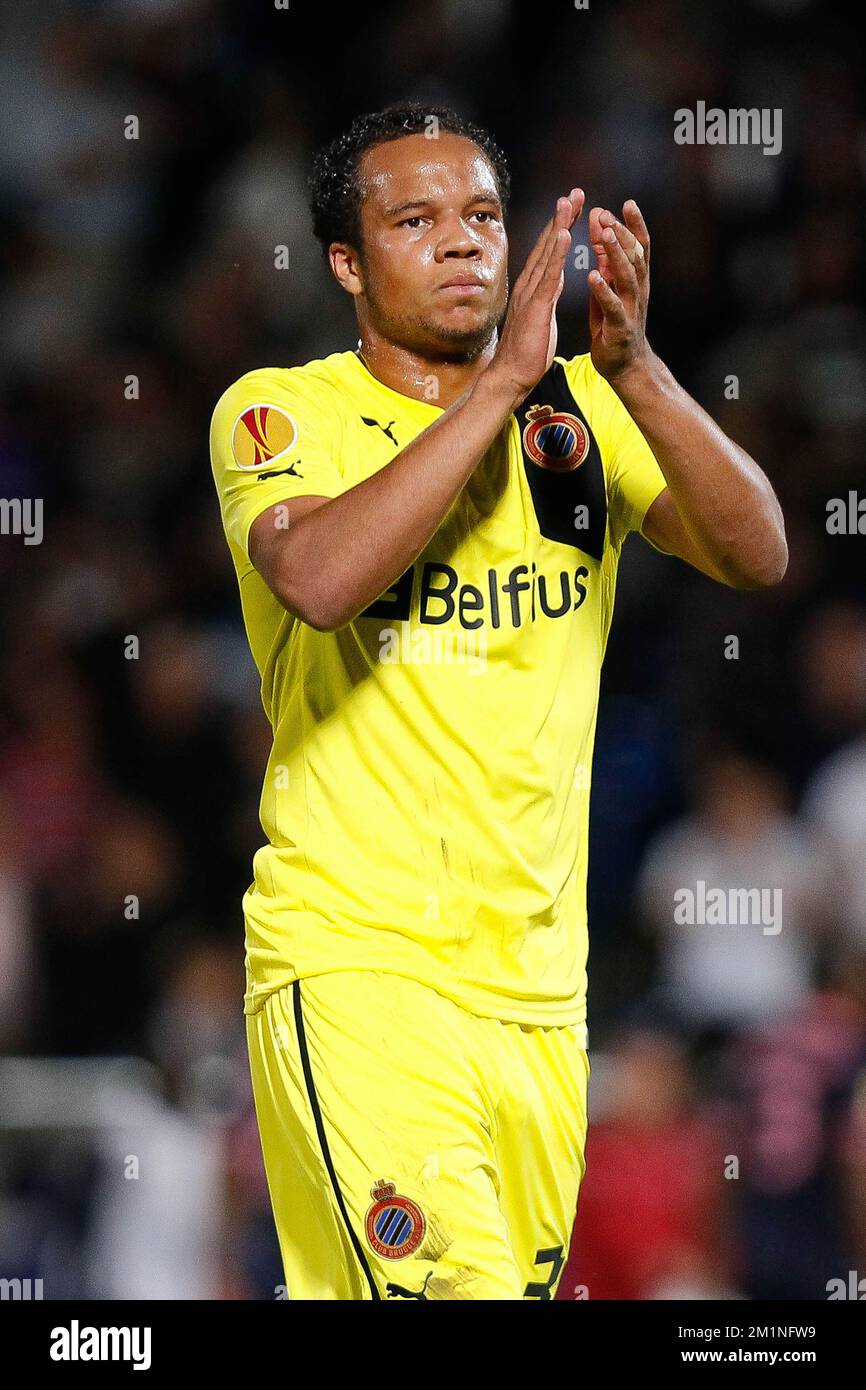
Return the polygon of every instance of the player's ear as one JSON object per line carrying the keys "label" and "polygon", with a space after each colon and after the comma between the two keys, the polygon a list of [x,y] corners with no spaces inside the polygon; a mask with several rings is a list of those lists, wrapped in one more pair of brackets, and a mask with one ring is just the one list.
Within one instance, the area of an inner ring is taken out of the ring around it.
{"label": "player's ear", "polygon": [[360,257],[357,251],[348,243],[333,243],[329,248],[329,259],[332,270],[341,287],[355,297],[363,291],[363,284]]}

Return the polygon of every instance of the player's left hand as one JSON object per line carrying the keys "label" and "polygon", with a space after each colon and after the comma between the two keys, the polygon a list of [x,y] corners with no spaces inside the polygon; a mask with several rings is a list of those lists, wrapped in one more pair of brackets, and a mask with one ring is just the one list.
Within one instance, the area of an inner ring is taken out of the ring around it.
{"label": "player's left hand", "polygon": [[649,353],[645,330],[649,292],[650,237],[640,210],[632,198],[623,205],[623,223],[607,209],[592,208],[589,215],[589,235],[597,260],[597,268],[589,272],[591,355],[596,369],[613,384],[622,374],[643,362]]}

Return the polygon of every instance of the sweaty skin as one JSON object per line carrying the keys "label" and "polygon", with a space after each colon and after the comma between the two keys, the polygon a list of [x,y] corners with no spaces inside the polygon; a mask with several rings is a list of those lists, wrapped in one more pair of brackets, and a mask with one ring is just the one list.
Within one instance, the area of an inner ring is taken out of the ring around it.
{"label": "sweaty skin", "polygon": [[[384,384],[415,399],[428,399],[432,380],[443,414],[378,472],[334,499],[309,495],[278,504],[257,518],[250,531],[250,557],[284,607],[318,630],[334,631],[351,621],[393,583],[419,556],[499,431],[548,368],[557,347],[556,305],[563,287],[571,227],[584,208],[584,193],[578,187],[559,199],[509,297],[507,271],[508,246],[494,171],[480,148],[464,136],[441,132],[436,140],[415,133],[375,146],[361,157],[361,246],[335,242],[328,253],[335,279],[355,299],[362,359]],[[778,583],[788,565],[784,523],[773,489],[757,463],[728,437],[676,381],[647,343],[645,328],[649,289],[650,236],[635,202],[628,201],[621,222],[608,209],[591,209],[589,230],[599,267],[589,273],[591,352],[594,365],[620,397],[650,445],[668,484],[647,512],[642,532],[662,550],[680,557],[714,579],[735,587],[756,588]]]}

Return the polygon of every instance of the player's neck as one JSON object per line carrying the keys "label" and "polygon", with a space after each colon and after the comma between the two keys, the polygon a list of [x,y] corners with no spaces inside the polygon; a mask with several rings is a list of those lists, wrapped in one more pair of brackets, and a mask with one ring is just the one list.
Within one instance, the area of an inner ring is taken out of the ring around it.
{"label": "player's neck", "polygon": [[373,376],[390,388],[409,397],[435,404],[445,409],[467,390],[489,363],[496,349],[497,338],[496,334],[479,356],[470,361],[457,361],[428,356],[412,351],[378,336],[363,334],[357,352]]}

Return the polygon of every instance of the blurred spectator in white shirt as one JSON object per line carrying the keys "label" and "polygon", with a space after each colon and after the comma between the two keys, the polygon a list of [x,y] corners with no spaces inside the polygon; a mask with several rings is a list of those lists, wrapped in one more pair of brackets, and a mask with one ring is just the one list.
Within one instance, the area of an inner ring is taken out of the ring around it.
{"label": "blurred spectator in white shirt", "polygon": [[817,929],[823,925],[822,901],[827,891],[827,864],[812,833],[789,814],[782,782],[772,770],[730,750],[720,749],[701,760],[696,811],[663,830],[649,846],[638,881],[637,900],[660,944],[659,981],[663,997],[695,1028],[735,1028],[783,1014],[797,1005],[808,992],[818,947]]}
{"label": "blurred spectator in white shirt", "polygon": [[841,747],[820,765],[807,787],[802,804],[803,819],[827,838],[830,859],[834,867],[834,899],[841,926],[852,945],[866,948],[866,734]]}

